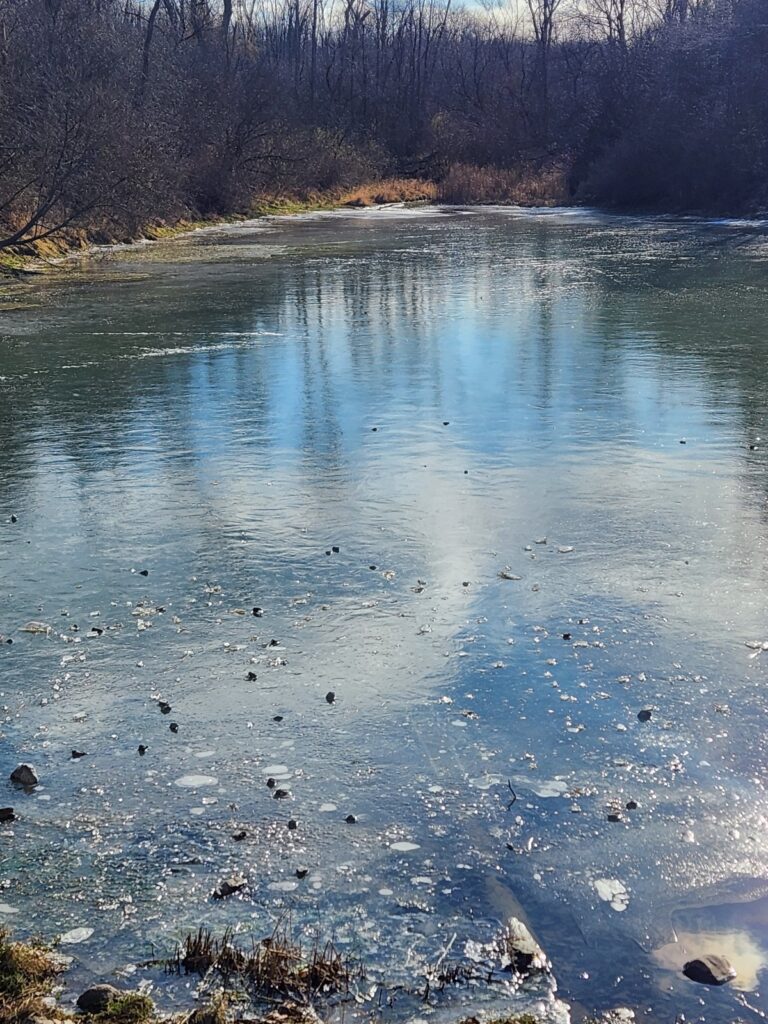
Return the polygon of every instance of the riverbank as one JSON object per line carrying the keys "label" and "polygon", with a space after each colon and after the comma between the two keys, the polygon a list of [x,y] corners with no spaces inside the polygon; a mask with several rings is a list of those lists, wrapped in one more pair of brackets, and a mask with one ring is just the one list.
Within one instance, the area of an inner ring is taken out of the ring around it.
{"label": "riverbank", "polygon": [[170,221],[161,219],[149,222],[136,232],[129,232],[101,223],[74,228],[64,228],[47,238],[22,244],[0,253],[0,274],[12,279],[23,279],[29,274],[45,273],[72,254],[85,253],[98,246],[162,240],[215,224],[235,223],[256,217],[294,214],[348,208],[363,208],[399,203],[443,203],[447,205],[509,205],[532,207],[572,205],[563,168],[551,167],[543,171],[507,170],[456,163],[441,182],[411,178],[389,178],[365,183],[353,188],[339,188],[283,194],[266,194],[257,198],[248,209],[238,213],[215,215],[203,218],[191,213]]}
{"label": "riverbank", "polygon": [[[188,936],[173,958],[134,965],[131,973],[182,974],[198,979],[187,1008],[161,1011],[149,993],[157,988],[149,976],[127,989],[119,979],[95,982],[76,995],[67,985],[67,974],[75,959],[42,942],[15,942],[7,931],[0,928],[0,1020],[5,1024],[193,1024],[223,1024],[243,1020],[265,1024],[318,1024],[322,1019],[338,1018],[339,1008],[349,1007],[352,1014],[371,999],[360,995],[353,983],[366,981],[364,967],[338,951],[332,942],[316,942],[306,949],[278,927],[272,935],[244,950],[227,932],[219,943],[203,930]],[[549,962],[521,922],[510,921],[492,953],[512,960],[502,968],[523,987],[528,978],[549,973]],[[466,1007],[454,1014],[455,1024],[571,1024],[569,1007],[554,997],[554,981],[549,996],[539,1002],[534,1012],[482,1013],[468,1017]],[[468,969],[440,960],[425,980],[424,993],[415,993],[425,1011],[437,1009],[432,986],[438,994],[451,986],[465,985],[470,981]],[[622,1007],[581,1022],[585,1024],[617,1024],[634,1020],[632,1012]],[[374,984],[373,990],[384,992],[385,986]],[[497,970],[489,960],[484,969]],[[381,1016],[381,996],[376,1011]]]}
{"label": "riverbank", "polygon": [[59,268],[62,260],[74,254],[84,254],[98,246],[162,240],[215,224],[235,223],[257,217],[284,215],[345,208],[362,208],[401,202],[435,202],[438,198],[438,188],[434,183],[415,179],[392,178],[369,183],[350,189],[330,189],[291,194],[264,195],[257,198],[250,208],[240,213],[201,218],[191,213],[172,221],[159,219],[147,223],[136,233],[127,233],[103,224],[63,229],[47,238],[22,244],[0,253],[0,274],[10,281],[21,280]]}

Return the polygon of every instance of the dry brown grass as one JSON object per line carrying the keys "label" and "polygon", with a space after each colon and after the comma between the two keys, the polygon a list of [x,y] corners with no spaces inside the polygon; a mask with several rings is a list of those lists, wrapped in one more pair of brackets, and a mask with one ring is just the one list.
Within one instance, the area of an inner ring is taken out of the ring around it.
{"label": "dry brown grass", "polygon": [[512,170],[455,163],[437,187],[437,197],[440,202],[459,205],[480,205],[484,204],[534,206],[549,206],[560,205],[569,201],[565,177],[562,168],[551,166],[543,169],[525,168]]}
{"label": "dry brown grass", "polygon": [[217,940],[205,927],[189,934],[166,964],[166,969],[176,973],[216,974],[226,981],[236,980],[256,995],[293,999],[308,1003],[319,994],[347,993],[352,980],[363,975],[361,966],[349,956],[338,950],[332,941],[322,942],[318,937],[307,945],[291,935],[290,919],[286,918],[278,923],[270,936],[261,940],[253,940],[247,949],[237,944],[230,930]]}
{"label": "dry brown grass", "polygon": [[368,207],[392,203],[409,202],[430,202],[435,200],[437,196],[437,187],[434,183],[417,179],[389,179],[364,185],[342,195],[340,201],[344,206],[359,207]]}
{"label": "dry brown grass", "polygon": [[50,1011],[43,1002],[44,997],[49,995],[54,979],[64,968],[63,963],[48,949],[42,946],[12,942],[5,930],[0,929],[0,1020],[5,1024],[16,1024],[38,1014],[45,1017],[50,1017]]}
{"label": "dry brown grass", "polygon": [[291,214],[317,210],[329,210],[341,207],[372,207],[389,203],[410,202],[433,202],[437,195],[437,187],[434,183],[417,179],[390,178],[349,188],[340,187],[321,191],[309,191],[293,194],[262,195],[254,201],[252,212],[257,215],[272,215]]}

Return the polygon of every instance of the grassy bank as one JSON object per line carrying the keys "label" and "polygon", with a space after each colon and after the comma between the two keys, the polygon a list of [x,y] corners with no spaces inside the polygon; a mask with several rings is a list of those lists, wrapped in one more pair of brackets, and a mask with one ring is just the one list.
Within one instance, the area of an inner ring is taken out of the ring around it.
{"label": "grassy bank", "polygon": [[43,273],[71,254],[85,253],[95,246],[130,243],[145,240],[155,241],[172,237],[212,224],[234,222],[261,216],[286,215],[344,208],[361,208],[400,202],[434,202],[439,194],[434,183],[411,179],[394,178],[374,182],[348,189],[334,189],[259,196],[248,209],[235,214],[215,215],[202,219],[191,213],[171,221],[157,220],[143,225],[139,231],[128,233],[108,224],[100,223],[74,228],[65,228],[46,239],[22,244],[0,253],[0,270],[9,278],[23,278],[29,274]]}

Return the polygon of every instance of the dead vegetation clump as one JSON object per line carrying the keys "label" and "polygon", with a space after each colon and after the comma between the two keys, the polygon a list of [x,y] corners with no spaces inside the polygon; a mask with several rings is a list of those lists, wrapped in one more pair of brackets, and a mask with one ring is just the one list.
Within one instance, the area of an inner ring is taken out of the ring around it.
{"label": "dead vegetation clump", "polygon": [[43,1001],[49,994],[56,976],[65,969],[66,964],[47,948],[41,945],[20,943],[10,941],[7,931],[0,929],[0,1020],[5,1024],[15,1024],[36,1015],[47,1017],[50,1013]]}
{"label": "dead vegetation clump", "polygon": [[437,198],[440,202],[456,205],[493,205],[554,206],[570,202],[565,174],[562,168],[556,166],[507,169],[455,163],[437,187]]}
{"label": "dead vegetation clump", "polygon": [[253,941],[247,949],[237,944],[230,929],[219,940],[205,927],[189,934],[166,964],[166,969],[176,973],[207,975],[212,973],[228,981],[235,980],[244,985],[253,995],[292,999],[307,1003],[319,995],[347,993],[353,980],[363,977],[362,965],[338,949],[332,941],[323,942],[317,937],[308,944],[292,936],[289,921],[280,921],[269,937]]}

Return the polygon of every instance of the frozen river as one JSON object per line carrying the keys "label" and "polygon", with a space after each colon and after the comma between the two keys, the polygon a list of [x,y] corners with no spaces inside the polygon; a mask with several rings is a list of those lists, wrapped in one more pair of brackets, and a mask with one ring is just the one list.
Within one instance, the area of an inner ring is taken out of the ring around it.
{"label": "frozen river", "polygon": [[[651,1021],[757,1019],[768,1007],[761,971],[768,958],[768,770],[766,731],[768,659],[768,442],[768,235],[761,225],[615,218],[594,213],[393,209],[252,222],[98,256],[30,290],[23,308],[0,316],[0,635],[2,777],[23,760],[35,765],[41,784],[26,795],[0,783],[19,820],[0,827],[0,920],[20,934],[77,932],[68,947],[85,979],[167,950],[189,928],[235,925],[260,937],[287,908],[297,929],[320,927],[394,983],[411,984],[451,941],[485,940],[509,914],[525,915],[553,962],[562,998],[589,1011],[629,1004]],[[710,990],[682,978],[683,947],[728,954],[740,972],[735,986]],[[189,980],[153,978],[162,1002],[183,1004]],[[210,893],[233,872],[248,881],[242,893],[216,902]]]}

